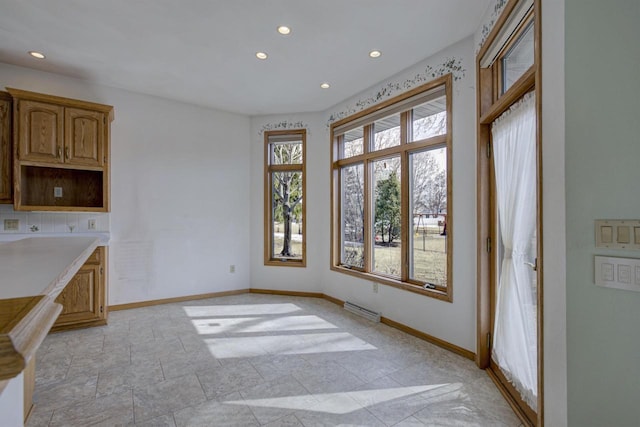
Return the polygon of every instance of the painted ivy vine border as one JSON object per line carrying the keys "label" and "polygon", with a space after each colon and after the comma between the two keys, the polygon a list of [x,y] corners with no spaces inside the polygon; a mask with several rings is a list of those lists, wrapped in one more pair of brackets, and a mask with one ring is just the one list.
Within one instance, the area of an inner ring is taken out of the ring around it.
{"label": "painted ivy vine border", "polygon": [[412,78],[407,79],[401,82],[391,82],[382,87],[376,94],[370,97],[359,100],[352,106],[348,106],[345,110],[331,114],[328,119],[327,128],[334,122],[354,114],[367,108],[384,100],[411,89],[421,84],[450,73],[453,75],[453,80],[458,81],[466,76],[466,70],[463,65],[461,57],[451,57],[446,59],[444,63],[434,67],[427,65],[423,72],[418,73]]}
{"label": "painted ivy vine border", "polygon": [[509,0],[495,0],[491,13],[488,19],[482,26],[480,32],[480,39],[476,47],[475,53],[477,54],[495,25],[495,24],[502,13],[508,1]]}
{"label": "painted ivy vine border", "polygon": [[282,120],[277,122],[265,124],[263,125],[258,134],[262,136],[265,131],[280,130],[302,129],[306,129],[308,135],[311,134],[310,130],[309,125],[301,121],[294,121],[294,122],[286,120]]}

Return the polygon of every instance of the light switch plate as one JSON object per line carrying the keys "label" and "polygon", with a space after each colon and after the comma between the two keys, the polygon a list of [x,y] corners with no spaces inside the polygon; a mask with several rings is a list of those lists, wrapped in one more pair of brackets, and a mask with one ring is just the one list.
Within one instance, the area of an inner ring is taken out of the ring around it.
{"label": "light switch plate", "polygon": [[596,247],[614,249],[640,250],[640,220],[595,220],[595,233]]}
{"label": "light switch plate", "polygon": [[640,292],[640,259],[613,257],[595,256],[595,285],[603,287],[627,290]]}

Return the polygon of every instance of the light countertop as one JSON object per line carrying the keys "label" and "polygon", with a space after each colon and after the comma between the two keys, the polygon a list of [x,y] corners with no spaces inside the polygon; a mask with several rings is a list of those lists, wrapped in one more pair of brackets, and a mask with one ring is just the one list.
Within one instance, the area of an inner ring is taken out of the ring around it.
{"label": "light countertop", "polygon": [[32,237],[11,242],[0,243],[0,299],[17,298],[28,296],[45,295],[55,298],[65,286],[64,278],[73,276],[100,243],[99,239],[94,236],[81,236],[77,235],[72,237]]}
{"label": "light countertop", "polygon": [[100,246],[108,246],[110,238],[110,232],[92,232],[54,233],[37,232],[27,233],[18,233],[6,232],[4,233],[0,233],[0,242],[7,242],[29,238],[52,237],[97,237],[100,241]]}
{"label": "light countertop", "polygon": [[54,301],[92,253],[100,244],[100,240],[95,236],[75,236],[71,237],[31,237],[8,242],[0,243],[0,394],[8,384],[8,381],[17,376],[24,370],[49,331],[62,309],[61,305]]}

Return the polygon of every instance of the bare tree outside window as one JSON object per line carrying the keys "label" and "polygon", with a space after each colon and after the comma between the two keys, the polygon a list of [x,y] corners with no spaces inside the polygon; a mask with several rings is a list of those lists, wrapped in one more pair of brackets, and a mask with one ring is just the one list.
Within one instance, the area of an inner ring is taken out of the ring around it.
{"label": "bare tree outside window", "polygon": [[290,134],[279,132],[270,132],[266,137],[267,141],[267,162],[268,218],[266,238],[269,243],[269,252],[265,255],[267,261],[302,261],[304,257],[304,167],[304,136],[300,131]]}
{"label": "bare tree outside window", "polygon": [[364,172],[362,163],[346,167],[341,170],[342,178],[342,212],[342,263],[353,267],[364,268],[364,262]]}
{"label": "bare tree outside window", "polygon": [[357,276],[367,279],[375,274],[384,283],[403,286],[410,285],[433,291],[450,300],[450,248],[447,242],[451,231],[449,189],[450,174],[448,158],[451,146],[450,127],[450,92],[451,76],[447,76],[425,85],[423,92],[397,97],[396,103],[390,102],[354,116],[351,123],[348,118],[332,126],[334,179],[339,178],[333,200],[334,224],[332,239],[332,269],[345,272],[344,266]]}

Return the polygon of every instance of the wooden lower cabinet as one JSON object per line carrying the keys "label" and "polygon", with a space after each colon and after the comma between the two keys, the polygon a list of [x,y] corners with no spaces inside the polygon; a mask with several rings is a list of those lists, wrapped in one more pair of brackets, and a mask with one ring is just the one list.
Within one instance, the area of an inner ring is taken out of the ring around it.
{"label": "wooden lower cabinet", "polygon": [[63,309],[51,330],[53,332],[63,330],[103,325],[107,324],[106,285],[107,247],[98,247],[67,285],[57,298],[56,302],[62,305]]}

